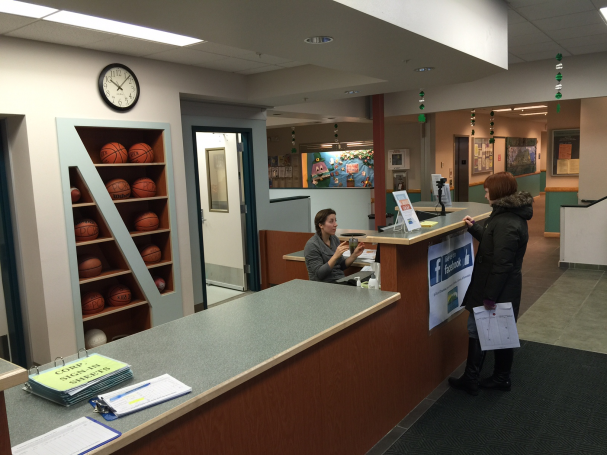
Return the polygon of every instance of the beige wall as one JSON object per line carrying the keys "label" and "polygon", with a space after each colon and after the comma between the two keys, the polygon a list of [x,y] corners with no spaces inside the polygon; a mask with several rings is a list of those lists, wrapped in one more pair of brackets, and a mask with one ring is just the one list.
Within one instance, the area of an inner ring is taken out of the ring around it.
{"label": "beige wall", "polygon": [[[548,145],[547,150],[546,171],[546,187],[579,187],[579,176],[552,176],[552,131],[562,129],[571,129],[580,128],[580,116],[581,100],[560,100],[561,112],[556,113],[556,102],[549,103],[547,119]],[[583,151],[581,150],[580,156],[583,157]]]}
{"label": "beige wall", "polygon": [[[0,54],[4,63],[0,72],[0,116],[24,115],[23,125],[14,132],[21,137],[9,137],[9,152],[15,161],[13,180],[16,194],[34,194],[30,204],[16,206],[16,229],[24,233],[16,247],[22,255],[21,274],[32,271],[32,277],[20,277],[21,282],[26,284],[22,297],[31,335],[30,361],[44,363],[55,357],[75,353],[76,347],[65,222],[60,173],[55,119],[60,117],[133,121],[167,122],[171,124],[176,207],[184,313],[193,313],[193,301],[186,186],[181,129],[180,93],[212,97],[224,97],[246,100],[245,76],[162,62],[25,40],[0,37]],[[138,105],[130,112],[123,114],[112,111],[105,106],[97,92],[97,78],[102,68],[114,61],[127,65],[135,72],[141,85],[141,96]],[[46,324],[48,336],[36,324]],[[30,168],[22,157],[24,153],[29,155]]]}
{"label": "beige wall", "polygon": [[[436,172],[448,177],[454,165],[454,154],[453,150],[454,136],[470,136],[472,128],[470,124],[470,113],[465,111],[440,112],[436,114]],[[509,137],[538,138],[538,150],[541,150],[541,134],[545,128],[543,123],[533,121],[500,116],[498,112],[494,118],[494,129],[496,137]],[[475,137],[480,138],[489,138],[490,115],[486,114],[476,114]],[[497,140],[494,155],[494,167],[495,173],[504,170],[505,158],[505,148],[498,146],[505,142]],[[472,166],[469,166],[469,184],[483,182],[488,174],[472,175]],[[469,163],[471,163],[473,150],[471,146],[469,153]],[[541,164],[538,159],[536,173],[541,169]],[[497,159],[501,153],[501,162]]]}
{"label": "beige wall", "polygon": [[607,97],[601,98],[586,99],[581,101],[581,107],[580,122],[581,126],[580,135],[580,162],[579,199],[595,200],[607,196],[607,189],[605,185],[605,174],[607,170]]}

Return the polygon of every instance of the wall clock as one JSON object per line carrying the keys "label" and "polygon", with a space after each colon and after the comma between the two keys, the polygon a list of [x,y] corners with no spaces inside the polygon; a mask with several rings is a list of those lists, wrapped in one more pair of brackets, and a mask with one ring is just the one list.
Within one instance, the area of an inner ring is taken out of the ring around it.
{"label": "wall clock", "polygon": [[105,103],[114,110],[121,112],[125,112],[133,108],[139,99],[140,89],[139,83],[133,71],[126,66],[118,63],[114,63],[105,67],[100,73],[98,83],[101,96]]}

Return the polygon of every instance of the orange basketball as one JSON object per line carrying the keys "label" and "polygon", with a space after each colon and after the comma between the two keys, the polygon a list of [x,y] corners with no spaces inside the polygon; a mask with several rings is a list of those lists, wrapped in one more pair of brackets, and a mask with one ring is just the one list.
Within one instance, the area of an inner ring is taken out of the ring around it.
{"label": "orange basketball", "polygon": [[127,286],[119,284],[121,285],[114,285],[108,290],[107,297],[108,304],[111,306],[122,306],[127,304],[131,302],[132,295],[130,290]]}
{"label": "orange basketball", "polygon": [[82,311],[83,315],[93,314],[97,313],[103,310],[105,303],[103,296],[99,292],[93,291],[89,291],[83,295],[81,299]]}
{"label": "orange basketball", "polygon": [[162,293],[165,289],[166,287],[166,283],[164,279],[160,277],[156,276],[154,276],[152,277],[156,286],[158,290],[158,291]]}
{"label": "orange basketball", "polygon": [[99,229],[97,224],[94,220],[88,219],[83,219],[75,225],[75,233],[76,241],[80,242],[94,240],[99,236]]}
{"label": "orange basketball", "polygon": [[131,188],[132,192],[132,196],[136,198],[143,198],[152,197],[156,196],[156,185],[152,179],[148,178],[139,178],[132,184]]}
{"label": "orange basketball", "polygon": [[131,194],[131,188],[127,181],[123,179],[114,179],[106,183],[106,188],[113,200],[122,199],[128,199]]}
{"label": "orange basketball", "polygon": [[129,148],[128,157],[129,161],[133,163],[150,163],[154,161],[154,152],[152,148],[148,145],[144,143],[137,143]]}
{"label": "orange basketball", "polygon": [[151,244],[140,246],[139,250],[142,257],[145,263],[156,263],[160,261],[162,254],[160,249],[158,246]]}
{"label": "orange basketball", "polygon": [[81,197],[81,193],[79,189],[74,187],[73,187],[69,190],[71,190],[71,197],[72,203],[76,203],[80,198]]}
{"label": "orange basketball", "polygon": [[80,278],[91,278],[97,276],[101,273],[102,269],[102,264],[99,258],[92,256],[85,256],[78,259],[78,272]]}
{"label": "orange basketball", "polygon": [[159,228],[159,218],[154,212],[148,211],[149,212],[144,212],[138,215],[135,220],[135,229],[138,231],[153,231]]}
{"label": "orange basketball", "polygon": [[112,142],[107,144],[103,146],[100,152],[100,158],[101,162],[105,164],[126,163],[127,161],[128,154],[124,146],[116,142]]}

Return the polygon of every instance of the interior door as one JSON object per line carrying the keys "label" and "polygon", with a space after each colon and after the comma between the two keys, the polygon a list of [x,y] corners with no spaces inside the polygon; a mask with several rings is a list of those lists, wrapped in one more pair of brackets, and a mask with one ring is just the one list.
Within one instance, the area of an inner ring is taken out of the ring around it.
{"label": "interior door", "polygon": [[454,141],[455,167],[454,171],[455,177],[455,201],[462,202],[468,202],[469,178],[469,137],[456,137]]}
{"label": "interior door", "polygon": [[245,259],[241,210],[241,196],[238,143],[238,136],[234,133],[205,133],[197,132],[196,136],[200,202],[201,208],[206,283],[238,290],[246,290]]}

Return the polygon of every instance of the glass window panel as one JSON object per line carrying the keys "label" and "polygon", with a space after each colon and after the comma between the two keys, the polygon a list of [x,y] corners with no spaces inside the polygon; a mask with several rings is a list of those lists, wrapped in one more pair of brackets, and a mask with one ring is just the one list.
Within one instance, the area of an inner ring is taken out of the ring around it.
{"label": "glass window panel", "polygon": [[227,180],[226,165],[225,148],[215,148],[211,149],[206,149],[206,153],[208,181],[209,207],[210,211],[224,212],[228,212],[228,199]]}

